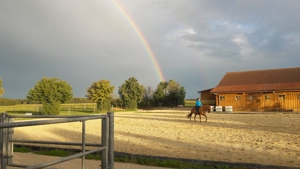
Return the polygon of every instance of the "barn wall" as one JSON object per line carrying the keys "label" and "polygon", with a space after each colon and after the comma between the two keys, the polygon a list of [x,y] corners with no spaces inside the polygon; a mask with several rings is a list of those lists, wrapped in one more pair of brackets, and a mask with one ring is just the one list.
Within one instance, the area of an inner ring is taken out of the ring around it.
{"label": "barn wall", "polygon": [[[280,107],[282,109],[298,111],[300,111],[300,101],[299,96],[300,98],[300,92],[277,92],[273,95],[275,95],[275,106]],[[280,98],[279,95],[284,95],[285,97],[285,99],[278,99]]]}
{"label": "barn wall", "polygon": [[[274,92],[264,93],[229,93],[231,94],[225,93],[224,94],[220,93],[215,96],[216,101],[216,105],[223,106],[233,106],[233,111],[292,111],[290,110],[296,111],[300,111],[300,92],[286,92],[282,91],[284,92],[278,92],[272,93]],[[225,100],[221,100],[220,97],[225,97]],[[283,99],[279,99],[283,97],[285,98]]]}
{"label": "barn wall", "polygon": [[206,91],[202,91],[201,94],[201,99],[204,100],[214,100],[215,99],[215,95],[210,93],[210,90]]}
{"label": "barn wall", "polygon": [[[233,106],[233,110],[236,111],[240,110],[240,109],[243,105],[244,100],[243,99],[242,94],[220,94],[216,96],[219,101],[218,105],[221,106]],[[235,96],[241,96],[241,100],[235,100]],[[225,100],[222,100],[221,97],[223,98],[224,96]]]}
{"label": "barn wall", "polygon": [[216,104],[215,95],[210,93],[210,90],[205,90],[207,91],[201,91],[201,100],[202,104],[214,105]]}

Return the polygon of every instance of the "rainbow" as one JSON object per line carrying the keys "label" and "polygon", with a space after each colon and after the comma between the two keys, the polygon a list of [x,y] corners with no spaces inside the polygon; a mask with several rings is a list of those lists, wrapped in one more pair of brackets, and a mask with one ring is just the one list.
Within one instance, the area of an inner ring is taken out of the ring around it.
{"label": "rainbow", "polygon": [[[140,29],[134,21],[133,18],[130,18],[130,22],[129,22],[140,39],[147,52],[151,59],[155,69],[158,75],[160,81],[165,81],[165,79],[162,71],[156,58],[154,53],[151,49],[150,44],[147,42],[146,37],[145,37]],[[120,3],[115,0],[112,0],[112,1],[117,8],[124,14],[125,13],[127,13],[125,9],[124,9]],[[129,15],[128,17],[130,17]]]}

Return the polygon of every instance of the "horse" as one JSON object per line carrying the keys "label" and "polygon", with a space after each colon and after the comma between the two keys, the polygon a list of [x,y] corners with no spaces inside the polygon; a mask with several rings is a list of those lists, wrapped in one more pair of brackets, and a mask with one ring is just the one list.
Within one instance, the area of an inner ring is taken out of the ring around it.
{"label": "horse", "polygon": [[208,111],[209,114],[211,110],[210,105],[204,105],[199,108],[199,112],[200,113],[196,114],[196,110],[194,106],[191,110],[191,114],[190,112],[186,117],[190,119],[191,122],[192,113],[193,114],[195,114],[194,119],[196,122],[196,116],[199,115],[200,121],[201,123],[201,115],[202,115],[206,117],[206,121],[204,122],[208,122],[207,121],[206,111]]}

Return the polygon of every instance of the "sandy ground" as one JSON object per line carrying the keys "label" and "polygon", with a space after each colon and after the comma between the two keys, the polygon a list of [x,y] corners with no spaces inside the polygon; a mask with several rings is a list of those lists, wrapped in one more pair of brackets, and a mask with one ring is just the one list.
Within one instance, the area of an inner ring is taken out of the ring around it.
{"label": "sandy ground", "polygon": [[[208,114],[208,122],[200,122],[197,116],[197,122],[190,121],[186,118],[187,112],[173,110],[169,112],[144,112],[140,113],[126,112],[115,113],[115,151],[136,154],[205,160],[251,163],[300,167],[300,114],[268,113],[245,114],[237,113],[225,114],[227,113],[212,113]],[[40,126],[23,127],[15,128],[14,139],[47,140],[73,142],[81,142],[81,122],[75,122],[73,123],[68,123]],[[100,135],[101,125],[100,120],[93,120],[86,122],[87,143],[101,143]]]}

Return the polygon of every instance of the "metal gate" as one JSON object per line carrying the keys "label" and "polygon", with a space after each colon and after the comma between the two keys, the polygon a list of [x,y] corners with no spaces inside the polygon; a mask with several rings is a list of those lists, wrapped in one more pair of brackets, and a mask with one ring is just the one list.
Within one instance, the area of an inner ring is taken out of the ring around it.
{"label": "metal gate", "polygon": [[[1,169],[6,169],[7,166],[11,166],[23,168],[28,169],[38,169],[46,167],[60,163],[77,158],[82,157],[82,164],[81,168],[84,169],[84,164],[85,156],[97,152],[101,152],[101,169],[114,169],[114,112],[109,112],[105,115],[78,116],[54,116],[32,115],[12,116],[5,113],[0,113],[0,157]],[[13,131],[15,127],[22,127],[40,125],[54,124],[61,123],[75,122],[78,121],[82,122],[82,143],[70,142],[58,142],[48,141],[26,140],[13,140]],[[79,153],[48,162],[43,163],[32,166],[29,166],[25,164],[13,164],[13,142],[23,143],[44,144],[69,145],[76,145],[82,147],[82,151]],[[101,144],[93,144],[85,142],[85,122],[88,120],[92,120],[94,119],[101,119]],[[51,120],[40,120],[28,121],[14,122],[14,118],[51,118]],[[92,146],[97,148],[87,151],[85,150],[85,146]]]}

